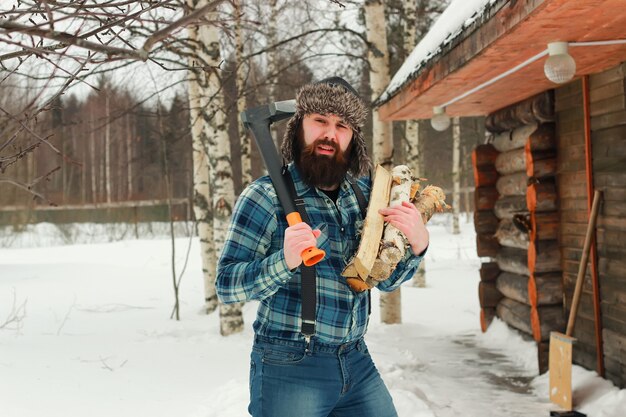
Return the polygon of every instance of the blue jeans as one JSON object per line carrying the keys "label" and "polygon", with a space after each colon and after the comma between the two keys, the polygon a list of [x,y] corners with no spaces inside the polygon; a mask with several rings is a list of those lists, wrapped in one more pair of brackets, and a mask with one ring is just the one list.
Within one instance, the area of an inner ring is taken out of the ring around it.
{"label": "blue jeans", "polygon": [[319,343],[313,338],[307,350],[304,342],[293,341],[256,336],[251,356],[250,381],[250,403],[248,411],[254,417],[398,417],[390,395],[375,366],[362,339],[342,345],[330,345]]}

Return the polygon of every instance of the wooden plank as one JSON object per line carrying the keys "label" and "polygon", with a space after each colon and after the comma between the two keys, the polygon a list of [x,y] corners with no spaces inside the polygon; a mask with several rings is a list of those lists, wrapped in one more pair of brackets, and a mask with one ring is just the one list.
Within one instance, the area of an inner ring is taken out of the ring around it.
{"label": "wooden plank", "polygon": [[607,156],[614,154],[615,150],[618,150],[620,155],[623,155],[625,149],[624,144],[626,136],[626,125],[618,125],[620,126],[615,126],[599,131],[592,133],[592,139],[593,155],[598,156],[602,155]]}
{"label": "wooden plank", "polygon": [[593,117],[599,116],[610,113],[617,112],[622,110],[626,110],[626,95],[621,95],[609,98],[591,104],[590,109],[590,115]]}
{"label": "wooden plank", "polygon": [[359,248],[354,261],[356,269],[360,277],[364,280],[368,277],[377,255],[384,226],[383,216],[378,213],[379,210],[388,206],[389,202],[391,183],[392,178],[390,172],[378,164],[376,168],[375,175],[366,217],[364,225],[364,230]]}
{"label": "wooden plank", "polygon": [[626,66],[623,62],[611,68],[601,72],[589,75],[589,84],[591,89],[596,89],[604,85],[609,84],[615,81],[625,78],[626,72]]}
{"label": "wooden plank", "polygon": [[593,104],[606,99],[622,95],[623,97],[626,92],[626,80],[623,78],[621,78],[601,86],[597,86],[590,88],[589,94],[590,102],[593,106]]}
{"label": "wooden plank", "polygon": [[626,110],[624,110],[593,117],[591,119],[591,130],[595,131],[612,127],[626,124]]}
{"label": "wooden plank", "polygon": [[626,188],[626,170],[621,172],[599,172],[594,174],[594,180],[596,187],[609,188]]}

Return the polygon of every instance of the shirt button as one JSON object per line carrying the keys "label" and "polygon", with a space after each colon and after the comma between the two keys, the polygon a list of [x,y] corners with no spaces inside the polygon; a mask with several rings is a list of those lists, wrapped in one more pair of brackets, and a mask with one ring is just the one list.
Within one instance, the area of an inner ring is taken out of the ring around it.
{"label": "shirt button", "polygon": [[340,230],[343,234],[344,231],[344,229],[342,226]]}

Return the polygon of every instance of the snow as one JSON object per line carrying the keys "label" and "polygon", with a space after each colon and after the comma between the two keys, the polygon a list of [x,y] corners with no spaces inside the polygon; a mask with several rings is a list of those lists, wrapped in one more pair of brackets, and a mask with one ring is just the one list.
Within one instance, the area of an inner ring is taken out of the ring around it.
{"label": "snow", "polygon": [[[245,332],[225,338],[220,336],[218,315],[202,315],[203,295],[198,239],[193,238],[188,268],[181,285],[181,321],[170,320],[173,302],[169,239],[110,241],[92,232],[91,237],[100,243],[55,244],[54,228],[43,224],[26,233],[28,244],[35,244],[38,231],[44,246],[30,247],[17,235],[11,240],[17,247],[0,249],[0,325],[14,307],[25,303],[26,317],[0,330],[0,417],[148,416],[155,417],[239,417],[247,415],[249,358],[256,302],[244,305]],[[485,334],[480,333],[477,288],[480,260],[475,255],[475,238],[472,223],[463,223],[461,235],[450,235],[449,217],[441,216],[430,225],[431,243],[426,259],[428,288],[414,288],[408,283],[403,286],[403,325],[381,325],[378,308],[374,307],[366,340],[401,417],[503,416],[547,416],[555,406],[548,401],[548,375],[537,376],[535,344],[525,340],[497,319]],[[593,372],[573,366],[574,396],[578,409],[591,417],[622,417],[626,408],[626,390],[619,390]],[[189,239],[177,238],[178,271],[182,266]],[[372,292],[376,307],[379,293]]]}
{"label": "snow", "polygon": [[444,46],[453,40],[466,28],[483,15],[483,13],[497,0],[452,0],[448,6],[418,44],[394,76],[386,89],[376,101],[382,103],[388,100],[426,64],[430,59],[441,51]]}

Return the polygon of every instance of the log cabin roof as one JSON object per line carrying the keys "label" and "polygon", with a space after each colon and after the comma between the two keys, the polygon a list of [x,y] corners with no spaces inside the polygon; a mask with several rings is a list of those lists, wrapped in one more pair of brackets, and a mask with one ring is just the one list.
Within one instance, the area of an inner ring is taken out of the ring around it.
{"label": "log cabin roof", "polygon": [[[511,0],[497,3],[483,17],[467,28],[441,51],[424,62],[397,90],[378,102],[380,117],[384,120],[425,119],[432,117],[432,109],[509,70],[545,50],[548,43],[556,41],[581,42],[626,39],[626,0]],[[473,116],[486,115],[499,109],[556,86],[545,77],[543,70],[544,57],[528,65],[516,72],[448,106],[445,112],[451,116]],[[602,71],[626,60],[626,44],[569,47],[569,52],[576,62],[577,68],[575,78]]]}

